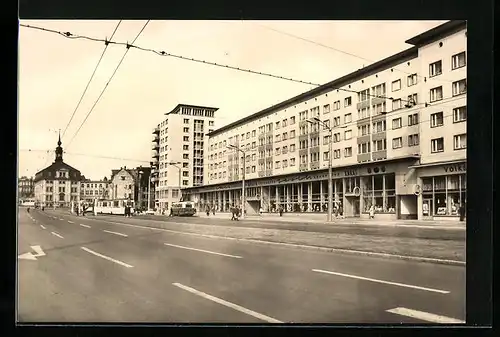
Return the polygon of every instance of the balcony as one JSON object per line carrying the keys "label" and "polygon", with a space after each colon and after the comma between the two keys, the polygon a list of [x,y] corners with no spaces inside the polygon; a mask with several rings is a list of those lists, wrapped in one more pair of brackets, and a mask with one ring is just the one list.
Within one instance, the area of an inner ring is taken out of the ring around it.
{"label": "balcony", "polygon": [[387,150],[383,150],[381,151],[377,151],[372,153],[372,159],[375,161],[380,160],[387,159]]}
{"label": "balcony", "polygon": [[[372,99],[371,105],[372,103],[372,105],[381,104],[385,102],[386,100],[386,98],[375,97],[373,98]],[[385,92],[384,94],[378,95],[381,96],[385,96]]]}
{"label": "balcony", "polygon": [[299,170],[300,172],[307,171],[308,171],[308,164],[306,163],[300,163],[299,166]]}
{"label": "balcony", "polygon": [[160,128],[158,127],[156,127],[152,129],[152,133],[155,134],[159,134],[160,132]]}
{"label": "balcony", "polygon": [[318,161],[314,161],[316,162],[311,162],[310,165],[311,169],[310,167],[311,170],[316,170],[320,168],[320,162]]}
{"label": "balcony", "polygon": [[358,163],[367,162],[371,160],[371,153],[367,153],[363,154],[359,154],[357,155],[357,159]]}
{"label": "balcony", "polygon": [[360,109],[366,108],[370,106],[370,101],[368,98],[367,100],[359,102],[358,104],[357,102],[357,107],[356,105],[357,110],[362,110]]}
{"label": "balcony", "polygon": [[152,137],[152,142],[158,142],[159,140],[159,135],[155,133],[154,133]]}
{"label": "balcony", "polygon": [[151,156],[154,158],[159,158],[159,152],[156,150],[152,150],[151,152]]}

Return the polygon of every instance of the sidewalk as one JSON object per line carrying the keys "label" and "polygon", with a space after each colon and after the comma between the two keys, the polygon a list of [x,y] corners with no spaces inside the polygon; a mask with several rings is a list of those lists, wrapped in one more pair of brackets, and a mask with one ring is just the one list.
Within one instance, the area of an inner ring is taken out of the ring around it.
{"label": "sidewalk", "polygon": [[[376,214],[374,219],[348,218],[334,218],[332,223],[359,225],[368,225],[417,226],[455,227],[461,227],[466,228],[465,222],[440,220],[403,220],[399,219],[395,220],[377,219]],[[310,214],[284,213],[282,217],[274,213],[265,213],[261,215],[246,215],[245,220],[268,222],[298,222],[302,223],[307,222],[321,224],[327,223],[327,215],[323,213],[317,214]],[[231,219],[231,213],[216,213],[215,215],[211,214],[207,217],[206,213],[202,213],[198,212],[195,217],[202,218]]]}

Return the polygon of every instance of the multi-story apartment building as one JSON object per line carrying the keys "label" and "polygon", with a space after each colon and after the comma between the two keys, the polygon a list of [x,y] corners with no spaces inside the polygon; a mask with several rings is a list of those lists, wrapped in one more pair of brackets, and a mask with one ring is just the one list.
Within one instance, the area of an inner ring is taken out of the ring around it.
{"label": "multi-story apartment building", "polygon": [[168,209],[172,202],[180,201],[181,197],[180,189],[195,186],[201,186],[205,183],[204,178],[204,158],[207,134],[215,130],[215,113],[219,108],[179,104],[171,111],[165,114],[165,118],[153,131],[152,153],[153,161],[153,174],[157,174],[153,179],[155,186],[155,204],[156,208],[164,210]]}
{"label": "multi-story apartment building", "polygon": [[58,145],[55,151],[55,160],[51,165],[36,173],[34,180],[34,185],[35,201],[41,206],[50,206],[69,207],[72,202],[80,202],[80,187],[81,175],[80,171],[63,162],[63,150],[61,140],[59,135]]}
{"label": "multi-story apartment building", "polygon": [[80,200],[84,200],[88,202],[92,202],[96,199],[105,199],[109,198],[109,188],[108,186],[109,182],[106,177],[102,180],[94,180],[86,179],[81,181],[80,188]]}
{"label": "multi-story apartment building", "polygon": [[[344,215],[367,217],[369,209],[373,204],[378,218],[456,218],[458,205],[466,203],[466,21],[450,21],[406,41],[413,47],[307,92],[211,132],[207,143],[205,185],[186,189],[182,192],[201,207],[206,204],[214,205],[220,210],[228,210],[231,205],[240,203],[243,175],[246,181],[246,212],[256,212],[260,206],[266,211],[274,211],[280,204],[287,211],[325,212],[328,199],[328,174],[329,156],[332,155],[333,177],[333,193],[336,205],[343,210]],[[329,141],[334,151],[329,152]]]}
{"label": "multi-story apartment building", "polygon": [[33,178],[29,178],[24,176],[18,179],[18,197],[21,198],[30,198],[34,197],[34,183]]}

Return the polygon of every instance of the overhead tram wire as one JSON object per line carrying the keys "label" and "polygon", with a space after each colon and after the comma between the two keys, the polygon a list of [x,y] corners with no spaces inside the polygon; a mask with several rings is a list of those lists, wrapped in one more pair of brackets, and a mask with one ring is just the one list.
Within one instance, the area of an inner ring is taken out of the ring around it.
{"label": "overhead tram wire", "polygon": [[[265,25],[259,24],[254,24],[261,27],[275,32],[281,34],[313,44],[344,54],[350,56],[372,63],[377,62],[366,58],[355,54],[338,49],[328,45],[323,44],[319,42],[305,38],[286,32]],[[429,77],[428,80],[432,80],[450,83],[453,83],[454,81],[442,78],[434,77]],[[402,70],[397,68],[398,67],[393,67],[394,70],[404,73],[408,75],[413,75],[413,73]],[[417,77],[425,79],[427,77],[420,75],[417,73]]]}
{"label": "overhead tram wire", "polygon": [[[250,69],[241,68],[193,58],[186,57],[181,55],[172,54],[164,51],[160,51],[149,48],[146,48],[127,43],[120,42],[108,41],[111,44],[126,46],[127,49],[134,48],[144,51],[154,53],[160,56],[167,56],[189,61],[210,65],[222,68],[230,69],[245,72],[289,81],[319,87],[323,85],[321,84],[304,81],[268,73],[255,71]],[[61,35],[61,36],[73,39],[85,39],[97,42],[106,42],[106,40],[79,35],[75,35],[69,32],[63,32],[47,29],[41,27],[25,25],[22,25],[23,27],[41,30]],[[391,101],[396,100],[396,98],[368,93],[366,93],[366,96],[391,100]],[[332,88],[332,90],[338,90],[351,93],[358,94],[358,91],[340,87]],[[400,98],[401,101],[413,104],[411,100]],[[416,104],[414,105],[421,105],[430,106],[430,103],[425,102]]]}
{"label": "overhead tram wire", "polygon": [[[144,25],[140,31],[136,36],[133,41],[131,45],[127,43],[127,48],[126,50],[110,78],[103,89],[100,94],[83,121],[69,142],[66,146],[67,149],[78,134],[81,129],[86,122],[88,118],[103,95],[107,88],[110,83],[114,77],[126,56],[132,45],[138,38],[142,33],[150,21],[149,19]],[[110,42],[108,43],[112,43],[114,42]]]}
{"label": "overhead tram wire", "polygon": [[75,115],[83,99],[98,68],[107,50],[109,43],[113,38],[122,21],[121,19],[116,26],[109,40],[105,42],[105,46],[99,59],[87,84],[69,120],[63,132],[62,137],[63,139],[65,135],[65,134]]}

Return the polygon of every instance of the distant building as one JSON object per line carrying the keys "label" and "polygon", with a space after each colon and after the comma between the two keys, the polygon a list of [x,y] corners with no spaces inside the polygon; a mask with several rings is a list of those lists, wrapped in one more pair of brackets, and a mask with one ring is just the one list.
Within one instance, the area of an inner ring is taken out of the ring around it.
{"label": "distant building", "polygon": [[51,206],[56,205],[60,207],[69,207],[72,201],[80,202],[80,187],[81,175],[80,171],[63,162],[63,149],[61,146],[60,134],[59,136],[58,145],[55,151],[55,161],[49,166],[36,173],[34,180],[34,189],[35,201],[41,206]]}
{"label": "distant building", "polygon": [[219,108],[179,104],[171,111],[165,114],[164,120],[153,129],[152,151],[153,163],[153,174],[157,174],[153,179],[155,186],[155,208],[168,209],[172,202],[180,201],[181,196],[180,189],[196,186],[202,186],[204,182],[204,150],[208,133],[215,130],[215,113]]}
{"label": "distant building", "polygon": [[18,197],[21,198],[30,198],[34,197],[34,182],[33,178],[29,178],[24,176],[18,179]]}
{"label": "distant building", "polygon": [[[152,168],[139,166],[139,167],[131,169],[124,167],[112,171],[111,178],[107,183],[107,194],[109,199],[121,199],[126,198],[134,201],[137,209],[148,209],[148,186],[151,169]],[[150,199],[150,208],[152,208],[154,204],[154,191],[151,187],[149,191],[151,195]]]}
{"label": "distant building", "polygon": [[90,202],[91,202],[95,199],[105,199],[109,198],[109,187],[108,189],[109,182],[106,177],[102,180],[97,180],[83,179],[80,185],[80,200],[84,200]]}

